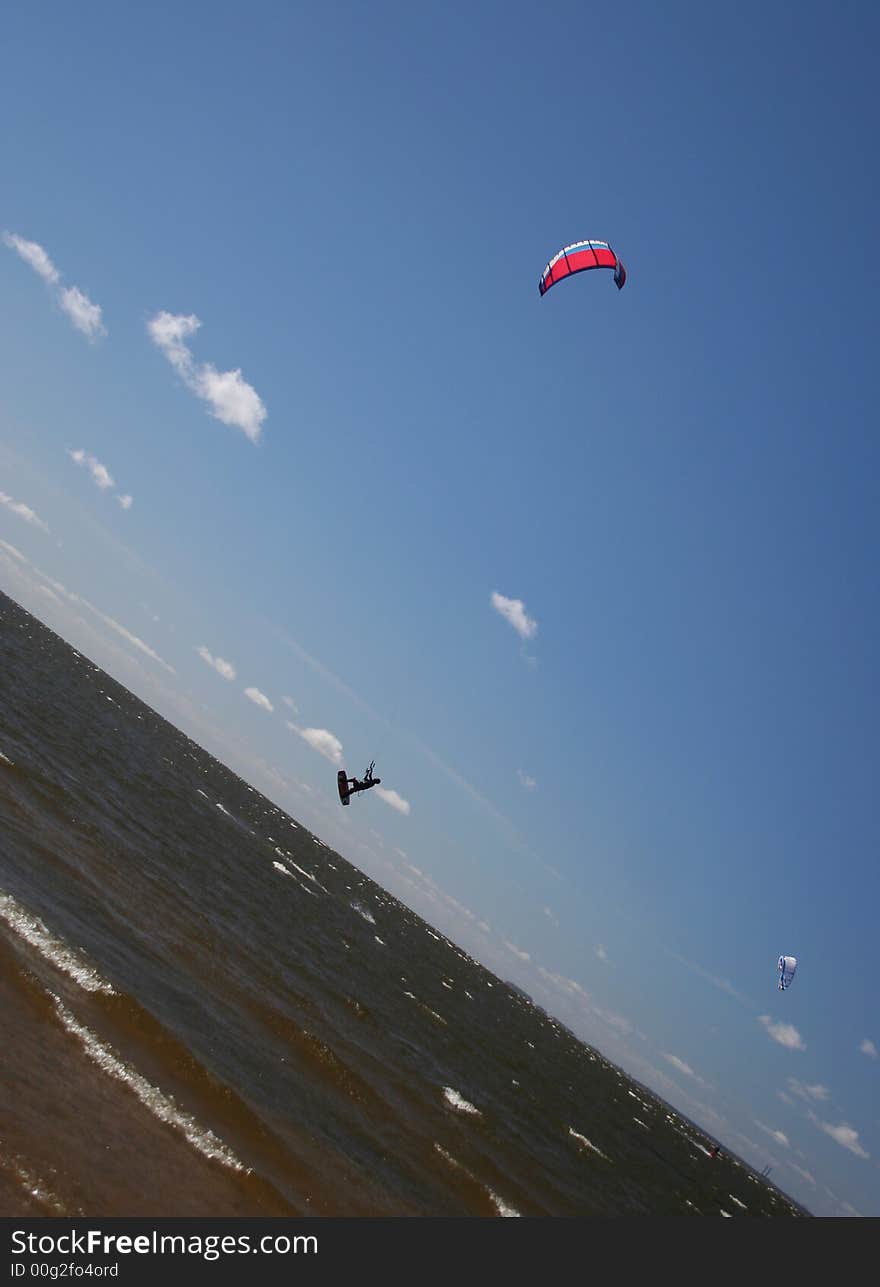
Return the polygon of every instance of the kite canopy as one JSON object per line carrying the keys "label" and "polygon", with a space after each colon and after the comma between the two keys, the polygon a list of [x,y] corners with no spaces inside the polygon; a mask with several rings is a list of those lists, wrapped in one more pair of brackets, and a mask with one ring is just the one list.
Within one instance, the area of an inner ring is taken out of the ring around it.
{"label": "kite canopy", "polygon": [[566,246],[555,255],[546,266],[539,281],[539,292],[542,297],[557,281],[582,271],[598,268],[613,268],[615,284],[621,290],[626,280],[626,271],[624,266],[608,243],[603,241],[587,240]]}
{"label": "kite canopy", "polygon": [[784,990],[789,987],[795,975],[797,967],[797,959],[792,956],[780,956],[778,962],[778,969],[780,977],[779,982],[779,990]]}

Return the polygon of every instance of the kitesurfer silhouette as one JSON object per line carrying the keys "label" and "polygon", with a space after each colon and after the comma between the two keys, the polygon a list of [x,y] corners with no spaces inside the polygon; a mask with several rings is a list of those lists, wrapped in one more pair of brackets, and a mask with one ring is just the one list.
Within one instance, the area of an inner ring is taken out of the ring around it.
{"label": "kitesurfer silhouette", "polygon": [[379,784],[381,779],[373,776],[373,770],[375,765],[375,761],[371,761],[362,781],[355,777],[346,780],[349,785],[349,794],[365,791]]}

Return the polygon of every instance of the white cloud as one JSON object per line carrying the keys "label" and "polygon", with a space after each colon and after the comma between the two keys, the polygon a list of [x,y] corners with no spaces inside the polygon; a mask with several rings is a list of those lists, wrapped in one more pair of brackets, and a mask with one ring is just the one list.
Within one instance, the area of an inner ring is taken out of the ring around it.
{"label": "white cloud", "polygon": [[295,713],[298,713],[298,708],[292,698],[288,696],[282,696],[282,701],[289,709]]}
{"label": "white cloud", "polygon": [[868,1159],[870,1156],[861,1145],[858,1132],[847,1124],[835,1125],[821,1121],[810,1111],[809,1116],[815,1125],[841,1146],[861,1158]]}
{"label": "white cloud", "polygon": [[42,246],[35,242],[30,242],[15,234],[3,233],[3,242],[18,254],[49,286],[54,288],[58,303],[76,328],[92,340],[107,333],[102,321],[102,311],[100,306],[93,303],[85,293],[76,286],[63,288],[59,286],[61,275]]}
{"label": "white cloud", "polygon": [[15,234],[3,233],[3,240],[6,245],[17,252],[22,259],[50,285],[54,285],[59,281],[60,275],[45,250],[37,243],[28,241]]}
{"label": "white cloud", "polygon": [[94,303],[76,286],[59,291],[59,301],[62,308],[69,317],[75,327],[90,339],[107,333],[102,321],[102,311],[100,306]]}
{"label": "white cloud", "polygon": [[786,1148],[790,1148],[790,1143],[786,1135],[780,1130],[771,1128],[756,1120],[756,1125],[771,1137],[778,1144]]}
{"label": "white cloud", "polygon": [[794,1171],[798,1174],[813,1187],[816,1188],[816,1183],[815,1179],[810,1172],[804,1169],[792,1162],[788,1161],[786,1164]]}
{"label": "white cloud", "polygon": [[129,510],[133,503],[133,497],[129,494],[117,494],[116,499],[123,510]]}
{"label": "white cloud", "polygon": [[534,790],[537,784],[535,779],[526,774],[522,769],[517,769],[517,775],[523,788],[529,791]]}
{"label": "white cloud", "polygon": [[18,502],[4,492],[0,492],[0,503],[28,523],[38,527],[48,533],[49,529],[47,524],[38,516],[32,508],[22,502]]}
{"label": "white cloud", "polygon": [[602,944],[597,944],[595,948],[595,954],[603,963],[607,963],[609,959],[606,950]]}
{"label": "white cloud", "polygon": [[241,429],[252,442],[256,443],[259,439],[262,424],[267,415],[265,406],[253,387],[243,379],[239,368],[220,373],[211,363],[196,364],[185,340],[197,331],[202,322],[194,315],[174,315],[163,310],[148,322],[149,333],[154,343],[160,348],[191,392],[209,405],[211,415],[224,423]]}
{"label": "white cloud", "polygon": [[544,980],[556,989],[570,996],[574,996],[584,1002],[589,1002],[590,998],[589,993],[576,981],[549,971],[544,967],[538,965],[538,972]]}
{"label": "white cloud", "polygon": [[663,1058],[679,1071],[690,1077],[695,1076],[694,1071],[689,1065],[678,1057],[669,1053],[661,1052]]}
{"label": "white cloud", "polygon": [[873,1059],[878,1058],[878,1052],[876,1047],[872,1041],[866,1038],[862,1042],[859,1048],[860,1052]]}
{"label": "white cloud", "polygon": [[545,907],[542,909],[544,914],[548,918],[555,927],[559,928],[559,922],[549,907]]}
{"label": "white cloud", "polygon": [[102,613],[85,600],[75,596],[71,596],[74,601],[81,602],[103,621],[105,625],[112,629],[134,646],[159,664],[171,674],[177,673],[173,667],[167,663],[147,644],[113,619]]}
{"label": "white cloud", "polygon": [[115,486],[114,480],[106,466],[93,456],[88,454],[82,449],[67,452],[77,465],[85,465],[91,474],[94,482],[100,489],[105,490]]}
{"label": "white cloud", "polygon": [[733,997],[743,1004],[749,1004],[746,998],[733,987],[728,980],[713,975],[698,964],[683,958],[668,948],[664,947],[666,954],[690,971],[709,982],[715,987]]}
{"label": "white cloud", "polygon": [[402,814],[408,816],[411,810],[409,802],[402,798],[396,791],[387,789],[381,786],[378,786],[373,789],[378,796],[391,807]]}
{"label": "white cloud", "polygon": [[532,959],[529,953],[504,940],[504,945],[515,957],[524,962],[528,962]]}
{"label": "white cloud", "polygon": [[790,1076],[787,1083],[791,1091],[800,1098],[808,1102],[822,1102],[828,1100],[830,1093],[830,1089],[820,1084],[807,1085]]}
{"label": "white cloud", "polygon": [[255,687],[249,687],[244,690],[245,694],[253,703],[269,713],[273,712],[274,708],[268,697]]}
{"label": "white cloud", "polygon": [[757,1019],[765,1028],[771,1038],[783,1046],[789,1049],[804,1051],[806,1046],[796,1028],[791,1024],[780,1022],[774,1022],[769,1015],[760,1015]]}
{"label": "white cloud", "polygon": [[200,657],[222,677],[230,682],[236,678],[236,670],[232,664],[220,657],[212,655],[206,646],[202,645],[196,649]]}
{"label": "white cloud", "polygon": [[530,639],[536,634],[538,627],[537,621],[529,617],[526,612],[524,603],[520,600],[507,598],[497,592],[493,592],[490,599],[491,605],[514,629],[524,639]]}
{"label": "white cloud", "polygon": [[339,767],[342,763],[343,746],[337,737],[328,730],[315,728],[301,728],[289,721],[285,721],[288,728],[304,739],[311,747],[325,758]]}

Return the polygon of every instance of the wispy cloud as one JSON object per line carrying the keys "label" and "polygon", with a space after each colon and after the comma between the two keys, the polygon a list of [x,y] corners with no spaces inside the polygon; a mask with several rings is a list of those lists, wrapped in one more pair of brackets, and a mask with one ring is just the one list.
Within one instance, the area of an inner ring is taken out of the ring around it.
{"label": "wispy cloud", "polygon": [[790,1148],[790,1142],[782,1130],[771,1128],[756,1120],[755,1124],[772,1138],[775,1142],[783,1147]]}
{"label": "wispy cloud", "polygon": [[758,1020],[764,1027],[770,1037],[781,1045],[789,1049],[802,1051],[806,1050],[806,1046],[794,1025],[783,1022],[775,1022],[769,1015],[760,1015]]}
{"label": "wispy cloud", "polygon": [[373,789],[378,796],[393,809],[406,816],[410,815],[411,808],[410,803],[399,795],[395,790],[389,790],[381,786],[378,786]]}
{"label": "wispy cloud", "polygon": [[606,950],[602,944],[597,944],[594,950],[598,959],[604,963],[608,963],[609,959]]}
{"label": "wispy cloud", "polygon": [[685,1061],[673,1054],[665,1052],[660,1052],[663,1059],[679,1072],[698,1084],[705,1089],[711,1089],[708,1083]]}
{"label": "wispy cloud", "polygon": [[836,1125],[822,1121],[813,1113],[809,1111],[808,1116],[815,1125],[841,1146],[860,1158],[867,1159],[871,1156],[861,1145],[858,1131],[845,1123]]}
{"label": "wispy cloud", "polygon": [[113,618],[102,612],[83,596],[76,594],[38,568],[11,546],[0,540],[0,545],[7,554],[11,554],[30,571],[26,574],[30,580],[30,573],[34,574],[55,593],[56,598],[61,597],[73,606],[85,608],[97,618],[103,625],[117,634],[133,647],[172,674],[176,674],[174,667],[169,664],[144,641]]}
{"label": "wispy cloud", "polygon": [[37,243],[28,241],[18,235],[6,232],[2,235],[4,243],[18,254],[43,280],[52,289],[59,304],[74,326],[90,340],[106,333],[102,318],[102,311],[99,305],[93,303],[85,293],[77,287],[60,287],[61,275],[44,248]]}
{"label": "wispy cloud", "polygon": [[517,769],[517,775],[519,780],[524,789],[531,791],[535,789],[537,784],[535,779],[527,774],[521,769]]}
{"label": "wispy cloud", "polygon": [[504,945],[512,955],[521,961],[526,962],[532,961],[529,953],[519,948],[506,940],[504,940]]}
{"label": "wispy cloud", "polygon": [[866,1037],[862,1042],[859,1048],[860,1052],[873,1059],[877,1059],[878,1055],[878,1051],[874,1043]]}
{"label": "wispy cloud", "polygon": [[711,973],[698,964],[682,957],[670,949],[663,947],[666,954],[690,971],[707,981],[715,987],[731,996],[743,1004],[749,1004],[747,998],[737,991],[729,981]]}
{"label": "wispy cloud", "polygon": [[497,592],[493,592],[490,599],[491,605],[513,628],[524,640],[533,638],[538,629],[537,621],[528,616],[522,600],[508,598]]}
{"label": "wispy cloud", "polygon": [[94,613],[110,628],[116,632],[133,646],[159,664],[170,673],[175,674],[174,668],[163,660],[153,649],[142,640],[113,619],[100,612],[84,599],[78,599]]}
{"label": "wispy cloud", "polygon": [[684,1061],[672,1054],[661,1052],[663,1058],[681,1073],[690,1077],[695,1077],[696,1075],[693,1069]]}
{"label": "wispy cloud", "polygon": [[552,972],[542,966],[538,966],[538,974],[555,989],[570,997],[574,997],[583,1002],[589,1003],[590,996],[586,989],[577,981]]}
{"label": "wispy cloud", "polygon": [[75,327],[90,339],[102,334],[107,334],[102,322],[102,311],[100,306],[92,302],[77,286],[62,289],[59,293],[59,302],[62,309],[68,316]]}
{"label": "wispy cloud", "polygon": [[77,465],[87,467],[96,485],[103,490],[109,489],[115,486],[114,480],[106,466],[83,449],[68,451],[69,456]]}
{"label": "wispy cloud", "polygon": [[808,1085],[799,1081],[793,1077],[788,1077],[787,1082],[791,1092],[806,1102],[823,1102],[828,1100],[830,1095],[830,1089],[820,1084]]}
{"label": "wispy cloud", "polygon": [[288,728],[299,735],[310,746],[325,758],[338,766],[342,765],[343,747],[341,742],[330,730],[315,728],[302,728],[289,721],[285,721]]}
{"label": "wispy cloud", "polygon": [[249,687],[244,690],[245,695],[256,705],[262,709],[270,713],[274,712],[274,706],[265,694],[255,687]]}
{"label": "wispy cloud", "polygon": [[32,508],[22,502],[17,501],[0,490],[0,503],[26,522],[43,530],[48,533],[49,528],[46,522],[38,516]]}
{"label": "wispy cloud", "polygon": [[209,363],[197,363],[185,341],[201,327],[201,321],[194,315],[175,315],[163,310],[148,322],[148,331],[153,341],[163,353],[190,391],[207,404],[211,415],[224,423],[241,429],[254,444],[259,440],[262,424],[267,415],[266,407],[253,387],[244,380],[240,368],[222,372]]}
{"label": "wispy cloud", "polygon": [[236,671],[234,665],[218,656],[215,657],[207,648],[203,645],[197,648],[198,655],[222,677],[230,682],[236,678]]}
{"label": "wispy cloud", "polygon": [[5,232],[2,239],[6,245],[17,252],[22,259],[26,263],[49,285],[54,285],[58,283],[60,275],[47,253],[38,243],[28,241],[18,235]]}
{"label": "wispy cloud", "polygon": [[793,1162],[787,1161],[786,1163],[792,1170],[798,1174],[808,1183],[814,1188],[816,1187],[816,1181],[810,1172],[802,1168]]}
{"label": "wispy cloud", "polygon": [[[115,481],[108,468],[94,456],[81,449],[68,450],[68,455],[78,465],[87,469],[96,485],[102,490],[109,490],[115,486]],[[130,509],[133,503],[133,497],[129,494],[116,493],[115,498],[122,509],[126,511]]]}
{"label": "wispy cloud", "polygon": [[298,708],[293,700],[290,696],[282,696],[282,701],[294,714],[298,713]]}

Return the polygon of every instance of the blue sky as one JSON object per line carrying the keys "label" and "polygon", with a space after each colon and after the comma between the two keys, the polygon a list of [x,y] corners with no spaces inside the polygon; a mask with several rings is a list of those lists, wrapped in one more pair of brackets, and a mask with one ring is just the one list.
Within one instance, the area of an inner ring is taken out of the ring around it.
{"label": "blue sky", "polygon": [[[20,5],[7,15],[0,61],[3,197],[0,213],[0,586],[447,934],[773,1178],[817,1214],[880,1215],[879,1021],[874,992],[878,841],[876,230],[879,211],[872,62],[880,25],[874,5],[541,5],[89,5],[69,11]],[[538,275],[560,246],[586,237],[609,239],[630,273],[620,293],[606,271],[580,275],[538,298]],[[384,785],[343,812],[334,793],[337,765],[359,774],[373,757]],[[802,961],[792,990],[776,991],[776,957],[783,951]]]}

